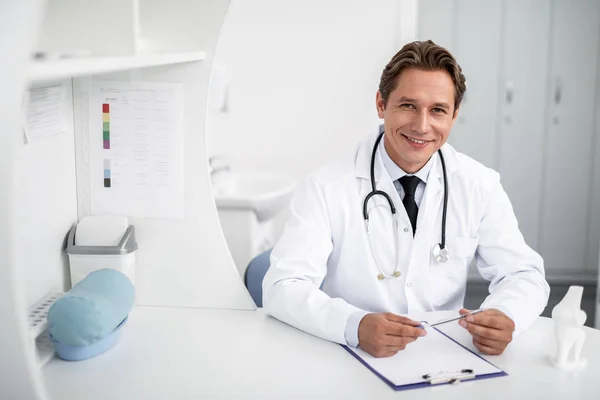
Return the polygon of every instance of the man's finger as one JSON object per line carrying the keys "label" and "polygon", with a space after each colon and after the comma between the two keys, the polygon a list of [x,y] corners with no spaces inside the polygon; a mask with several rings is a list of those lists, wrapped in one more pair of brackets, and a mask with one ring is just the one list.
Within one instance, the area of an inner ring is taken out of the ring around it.
{"label": "man's finger", "polygon": [[382,341],[385,345],[390,346],[394,346],[398,347],[405,346],[417,340],[417,338],[413,337],[405,336],[389,335],[385,335],[383,340]]}
{"label": "man's finger", "polygon": [[385,349],[391,351],[397,351],[395,352],[401,351],[405,349],[407,345],[405,344],[398,346],[385,346]]}
{"label": "man's finger", "polygon": [[391,321],[386,327],[386,334],[388,335],[405,337],[404,336],[415,338],[415,339],[422,336],[424,336],[428,333],[424,329],[402,324],[396,323]]}
{"label": "man's finger", "polygon": [[476,348],[481,352],[488,355],[498,355],[502,353],[502,351],[498,349],[495,349],[491,347],[484,344],[479,343],[477,340],[473,339],[473,343]]}
{"label": "man's finger", "polygon": [[395,341],[393,345],[391,345],[385,346],[385,349],[396,352],[404,350],[408,346],[413,342],[416,341],[416,338],[406,337],[388,336],[388,338],[392,338],[399,339],[398,341]]}
{"label": "man's finger", "polygon": [[504,350],[507,346],[508,343],[504,342],[502,342],[490,339],[474,334],[472,334],[473,339],[479,343],[488,347],[489,347],[500,350]]}
{"label": "man's finger", "polygon": [[505,330],[514,331],[514,322],[507,317],[503,317],[499,315],[491,315],[482,313],[471,316],[466,318],[467,322],[473,323],[479,325],[494,329]]}
{"label": "man's finger", "polygon": [[500,330],[490,328],[471,323],[467,323],[466,329],[473,335],[477,335],[485,338],[498,341],[509,342],[512,340],[512,336],[511,332]]}
{"label": "man's finger", "polygon": [[388,347],[401,348],[405,347],[408,344],[415,341],[417,339],[411,337],[403,336],[389,335],[385,335],[382,339],[382,344]]}
{"label": "man's finger", "polygon": [[398,353],[399,350],[387,349],[386,347],[386,350],[382,352],[380,356],[378,357],[389,357],[393,356]]}
{"label": "man's finger", "polygon": [[485,313],[491,315],[496,315],[508,317],[505,313],[497,309],[493,308],[488,308],[490,309],[485,309]]}
{"label": "man's finger", "polygon": [[370,354],[377,358],[388,357],[395,355],[401,349],[390,347],[384,346],[370,352],[369,351]]}
{"label": "man's finger", "polygon": [[417,326],[421,325],[421,323],[419,322],[406,317],[396,315],[392,313],[386,313],[385,315],[388,320],[394,322],[412,326],[416,327]]}
{"label": "man's finger", "polygon": [[411,337],[403,337],[404,342],[407,344],[414,342],[419,338]]}

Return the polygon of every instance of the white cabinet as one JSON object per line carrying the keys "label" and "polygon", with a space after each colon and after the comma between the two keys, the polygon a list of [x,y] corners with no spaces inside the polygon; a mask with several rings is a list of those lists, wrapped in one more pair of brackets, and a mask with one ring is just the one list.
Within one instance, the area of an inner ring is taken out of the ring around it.
{"label": "white cabinet", "polygon": [[[543,207],[540,251],[546,256],[549,268],[581,268],[587,265],[597,266],[597,262],[588,261],[587,249],[591,207],[592,166],[595,155],[593,150],[597,132],[594,132],[595,84],[598,75],[597,54],[600,35],[600,3],[596,0],[578,0],[574,1],[556,1],[553,8],[549,73],[550,81],[546,122],[546,149],[544,171]],[[598,244],[598,237],[593,242]]]}
{"label": "white cabinet", "polygon": [[458,0],[456,4],[455,17],[453,52],[460,64],[467,79],[467,91],[464,97],[460,112],[450,139],[450,143],[460,150],[468,154],[477,154],[479,161],[491,167],[496,168],[496,122],[498,98],[497,76],[499,71],[500,57],[498,50],[500,45],[501,23],[500,2],[495,2],[472,0]]}
{"label": "white cabinet", "polygon": [[498,123],[498,157],[497,167],[501,173],[502,183],[511,200],[523,234],[529,245],[537,250],[541,250],[539,243],[543,180],[544,150],[545,145],[547,85],[548,73],[547,69],[542,67],[548,59],[551,12],[550,0],[532,0],[520,2],[508,1],[504,2],[504,12],[501,68],[504,72],[499,80],[499,97],[500,103]]}
{"label": "white cabinet", "polygon": [[417,14],[419,19],[417,26],[419,40],[425,40],[429,39],[453,52],[454,50],[453,42],[454,16],[454,1],[442,0],[420,0],[418,4],[418,10]]}
{"label": "white cabinet", "polygon": [[598,53],[600,37],[600,3],[596,0],[502,0],[491,1],[461,0],[424,0],[419,5],[419,40],[431,39],[449,49],[463,68],[467,81],[467,93],[449,142],[458,150],[499,171],[505,189],[509,194],[523,234],[528,243],[543,255],[549,274],[581,273],[594,271],[598,264],[597,248],[600,232],[600,213],[593,207],[598,207],[600,167],[595,159],[599,133],[594,112],[597,108]]}
{"label": "white cabinet", "polygon": [[501,2],[496,1],[458,0],[423,0],[419,6],[419,21],[418,28],[420,41],[430,39],[451,51],[458,61],[466,77],[467,91],[462,101],[459,115],[449,140],[454,147],[469,155],[477,155],[477,159],[486,165],[496,168],[497,159],[496,154],[496,133],[498,97],[498,77],[500,66],[501,24]]}

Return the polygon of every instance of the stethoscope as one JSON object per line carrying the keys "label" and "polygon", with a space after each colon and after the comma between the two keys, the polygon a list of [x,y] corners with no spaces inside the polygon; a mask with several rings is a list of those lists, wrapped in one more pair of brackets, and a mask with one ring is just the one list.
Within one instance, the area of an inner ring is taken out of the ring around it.
{"label": "stethoscope", "polygon": [[[388,194],[382,191],[376,189],[374,174],[374,168],[376,152],[384,133],[383,131],[378,137],[373,148],[370,169],[370,174],[372,190],[365,198],[363,205],[363,214],[367,236],[372,253],[380,273],[377,277],[379,280],[396,278],[402,274],[398,271],[399,261],[398,234],[399,218],[392,200]],[[368,202],[374,195],[382,195],[388,202],[394,223],[393,229],[394,233],[396,256],[396,265],[394,273],[391,275],[386,274],[382,269],[378,261],[372,244],[369,226],[369,217],[367,209]],[[438,152],[440,158],[443,171],[444,187],[444,193],[441,234],[441,242],[435,245],[432,250],[432,254],[435,261],[439,263],[446,263],[449,258],[449,253],[445,245],[446,219],[448,196],[448,188],[445,161],[440,148]]]}

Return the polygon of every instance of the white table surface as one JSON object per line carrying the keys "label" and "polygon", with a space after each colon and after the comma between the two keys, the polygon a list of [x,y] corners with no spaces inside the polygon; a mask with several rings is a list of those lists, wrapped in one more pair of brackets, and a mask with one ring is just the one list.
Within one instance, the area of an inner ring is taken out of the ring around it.
{"label": "white table surface", "polygon": [[[552,368],[547,361],[552,342],[552,320],[540,317],[531,329],[517,337],[502,356],[485,357],[507,372],[510,376],[400,392],[396,392],[338,345],[313,337],[265,315],[263,311],[239,311],[142,307],[137,307],[132,312],[118,345],[102,355],[80,362],[70,362],[54,359],[43,370],[49,395],[52,400],[163,399],[248,398],[252,399],[273,398],[391,399],[412,397],[419,399],[600,399],[600,331],[586,328],[587,338],[583,351],[588,361],[587,367],[581,371],[567,372]],[[443,330],[463,344],[476,351],[467,332],[455,323],[449,323]],[[411,316],[423,320],[436,320],[456,313],[441,312]]]}

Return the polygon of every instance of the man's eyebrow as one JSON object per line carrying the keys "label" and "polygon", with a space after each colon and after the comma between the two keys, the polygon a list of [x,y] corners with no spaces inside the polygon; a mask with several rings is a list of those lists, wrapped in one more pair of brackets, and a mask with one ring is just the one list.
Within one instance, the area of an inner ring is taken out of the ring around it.
{"label": "man's eyebrow", "polygon": [[398,99],[398,102],[411,102],[416,103],[418,102],[417,99],[407,97],[403,96]]}
{"label": "man's eyebrow", "polygon": [[[402,103],[403,102],[415,103],[419,103],[417,99],[416,99],[403,96],[398,99],[398,102]],[[443,108],[447,109],[451,108],[449,104],[445,102],[438,102],[433,104],[433,107]]]}

